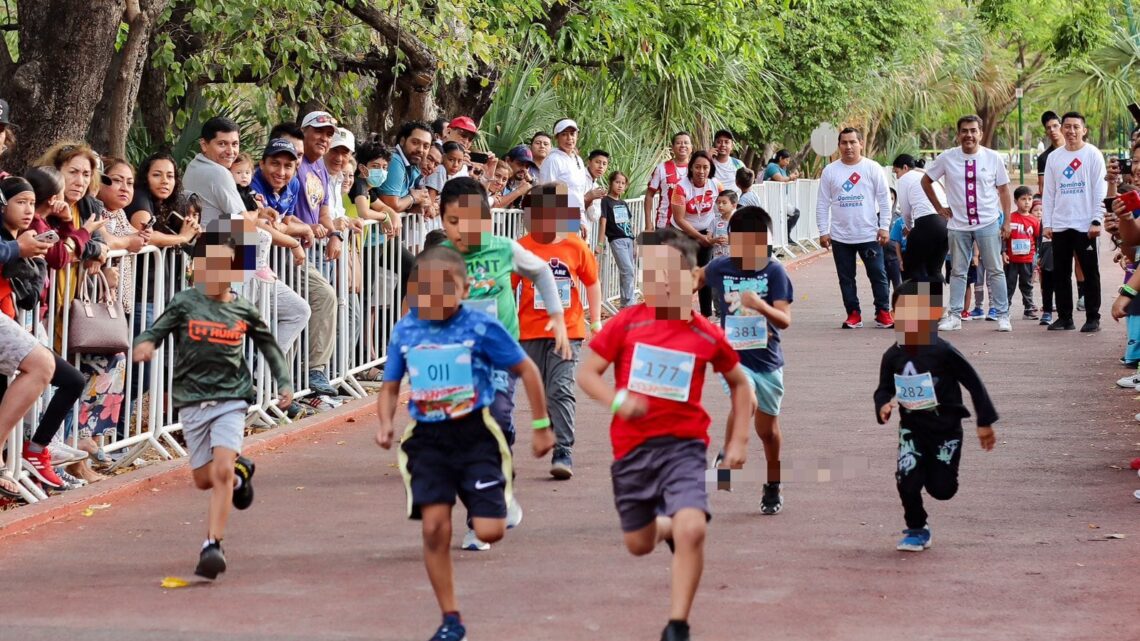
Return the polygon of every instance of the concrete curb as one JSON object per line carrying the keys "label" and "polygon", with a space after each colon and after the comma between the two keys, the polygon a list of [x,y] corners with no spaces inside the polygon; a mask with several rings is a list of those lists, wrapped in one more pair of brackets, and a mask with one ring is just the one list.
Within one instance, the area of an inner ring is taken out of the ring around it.
{"label": "concrete curb", "polygon": [[[187,471],[189,459],[184,457],[150,465],[143,469],[107,479],[86,487],[56,495],[45,501],[0,513],[0,539],[24,533],[41,526],[81,517],[82,510],[89,505],[119,501],[173,483],[189,482]],[[247,438],[243,444],[243,454],[253,455],[290,444],[321,430],[346,422],[353,422],[375,411],[375,395],[345,403],[339,408]]]}

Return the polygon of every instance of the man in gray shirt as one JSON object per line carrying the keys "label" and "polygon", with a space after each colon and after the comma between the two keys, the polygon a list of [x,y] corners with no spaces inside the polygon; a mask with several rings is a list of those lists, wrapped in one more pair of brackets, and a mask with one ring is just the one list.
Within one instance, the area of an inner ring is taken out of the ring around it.
{"label": "man in gray shirt", "polygon": [[241,216],[246,209],[229,168],[238,156],[240,129],[233,120],[223,117],[213,117],[203,124],[199,142],[201,151],[188,165],[183,177],[184,192],[197,194],[202,209],[200,222],[203,228],[215,220]]}

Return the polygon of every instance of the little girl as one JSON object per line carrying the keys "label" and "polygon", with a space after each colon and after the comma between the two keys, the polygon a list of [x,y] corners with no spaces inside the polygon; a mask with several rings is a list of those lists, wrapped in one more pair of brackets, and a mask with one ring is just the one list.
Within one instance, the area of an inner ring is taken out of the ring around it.
{"label": "little girl", "polygon": [[433,175],[426,180],[425,184],[430,193],[433,203],[437,200],[444,184],[454,178],[467,176],[466,159],[466,153],[463,147],[458,143],[449,141],[443,145],[443,155],[440,167]]}
{"label": "little girl", "polygon": [[251,156],[246,153],[240,153],[229,169],[232,174],[247,211],[256,211],[265,205],[258,202],[256,194],[251,190],[250,186],[252,179],[254,163]]}
{"label": "little girl", "polygon": [[529,191],[529,187],[520,187],[509,193],[504,193],[514,171],[508,162],[502,161],[496,164],[494,175],[488,183],[488,193],[491,198],[491,204],[493,208],[505,209],[510,208],[523,196]]}
{"label": "little girl", "polygon": [[629,205],[621,198],[628,185],[628,178],[618,170],[610,174],[608,194],[601,200],[601,214],[599,221],[598,239],[608,243],[618,270],[620,287],[620,304],[622,308],[633,304],[636,272],[634,253],[633,228]]}
{"label": "little girl", "polygon": [[713,257],[730,256],[730,251],[728,241],[728,223],[737,205],[737,195],[735,191],[725,190],[718,195],[716,202],[719,218],[713,223],[712,232],[713,244]]}

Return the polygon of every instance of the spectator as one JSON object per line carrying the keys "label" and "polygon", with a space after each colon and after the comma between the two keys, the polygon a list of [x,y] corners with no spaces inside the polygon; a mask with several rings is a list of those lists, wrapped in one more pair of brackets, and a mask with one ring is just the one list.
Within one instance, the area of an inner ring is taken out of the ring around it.
{"label": "spectator", "polygon": [[[690,135],[686,132],[679,132],[673,135],[671,144],[672,158],[658,165],[652,173],[644,197],[645,231],[668,226],[671,215],[670,206],[672,191],[687,175],[689,160],[693,149]],[[654,196],[660,195],[656,209],[654,209]]]}
{"label": "spectator", "polygon": [[304,133],[301,127],[292,122],[284,122],[276,125],[271,129],[268,140],[272,140],[280,138],[288,141],[295,147],[298,157],[302,156],[304,152]]}
{"label": "spectator", "polygon": [[467,152],[461,143],[449,140],[444,142],[442,148],[442,161],[434,172],[425,179],[424,183],[433,203],[438,201],[439,194],[447,181],[459,177],[465,177],[470,174],[465,160]]}
{"label": "spectator", "polygon": [[397,213],[419,211],[425,203],[430,207],[426,189],[412,189],[420,175],[419,166],[431,145],[431,130],[424,123],[412,121],[402,126],[397,137],[397,145],[384,182],[379,188],[380,198],[382,202]]}
{"label": "spectator", "polygon": [[[723,189],[719,182],[712,177],[713,169],[712,159],[707,152],[699,151],[693,154],[688,166],[688,174],[672,191],[671,203],[672,209],[671,224],[698,243],[697,263],[700,268],[711,260],[713,247],[712,228],[716,218],[716,198]],[[712,306],[711,289],[706,285],[698,291],[701,314],[707,318],[712,318]]]}
{"label": "spectator", "polygon": [[588,217],[587,211],[594,201],[605,195],[605,190],[591,187],[593,181],[577,149],[579,130],[577,123],[573,119],[565,118],[558,121],[554,128],[556,147],[549,155],[540,167],[539,183],[560,182],[567,184],[568,194],[568,206],[579,211],[582,232],[586,234],[592,222]]}
{"label": "spectator", "polygon": [[217,219],[239,217],[248,211],[229,169],[240,153],[240,129],[234,121],[224,117],[214,117],[203,123],[199,141],[200,151],[188,165],[183,178],[183,186],[187,193],[197,194],[202,211],[199,224],[205,226]]}
{"label": "spectator", "polygon": [[32,186],[36,197],[36,218],[44,223],[41,233],[53,228],[60,237],[60,241],[54,244],[48,251],[46,256],[49,267],[55,270],[65,270],[71,263],[79,261],[85,250],[86,245],[91,239],[91,234],[102,229],[107,221],[103,219],[92,218],[80,228],[75,226],[71,215],[71,211],[65,198],[65,183],[62,174],[52,166],[32,168],[24,176]]}
{"label": "spectator", "polygon": [[[0,400],[0,425],[13,426],[20,425],[24,416],[32,409],[54,377],[54,357],[51,351],[37,343],[37,339],[6,315],[0,315],[0,376],[14,378]],[[13,499],[21,498],[20,488],[12,478],[16,472],[0,464],[0,495]],[[18,241],[4,241],[0,250],[0,258],[7,259],[14,255],[19,256],[21,251]],[[15,429],[0,430],[0,451],[6,442]],[[34,251],[41,252],[46,250],[38,247]]]}
{"label": "spectator", "polygon": [[790,182],[798,179],[799,175],[798,171],[788,172],[787,169],[791,162],[791,154],[785,149],[781,149],[776,154],[769,162],[766,168],[762,179],[766,181],[783,182]]}
{"label": "spectator", "polygon": [[[941,271],[948,248],[948,239],[945,219],[940,216],[922,190],[921,180],[925,173],[916,159],[906,154],[901,154],[893,161],[893,171],[896,178],[897,207],[908,231],[902,261],[902,279],[928,281],[935,279],[941,280]],[[935,183],[934,188],[941,204],[944,197],[940,183]]]}
{"label": "spectator", "polygon": [[552,151],[552,141],[550,135],[541,131],[535,133],[532,137],[529,144],[533,157],[533,161],[538,169],[540,169],[545,160]]}
{"label": "spectator", "polygon": [[725,128],[716,132],[714,136],[714,146],[711,152],[715,171],[714,176],[725,189],[736,192],[739,197],[740,191],[735,182],[736,173],[739,169],[744,168],[743,162],[732,156],[735,141],[733,133]]}
{"label": "spectator", "polygon": [[242,152],[237,155],[235,160],[229,168],[244,204],[246,211],[256,211],[265,204],[256,202],[255,195],[250,188],[254,166],[252,157],[248,153]]}
{"label": "spectator", "polygon": [[[10,120],[10,109],[6,100],[0,99],[0,157],[2,157],[15,146],[15,138]],[[0,178],[6,177],[8,173],[0,170]]]}
{"label": "spectator", "polygon": [[539,168],[535,161],[532,150],[527,145],[517,145],[509,151],[505,159],[511,166],[513,173],[507,187],[507,193],[512,193],[520,188],[529,190],[529,186],[537,181],[539,173]]}
{"label": "spectator", "polygon": [[748,206],[762,207],[761,200],[758,194],[754,189],[755,185],[755,172],[745,166],[737,170],[735,177],[735,182],[739,195],[738,208],[742,208]]}
{"label": "spectator", "polygon": [[1050,110],[1045,112],[1040,119],[1050,144],[1048,148],[1037,157],[1037,195],[1043,194],[1044,190],[1045,171],[1048,157],[1054,150],[1065,145],[1065,140],[1061,130],[1061,120],[1055,112]]}
{"label": "spectator", "polygon": [[431,126],[433,145],[438,144],[442,144],[444,133],[448,123],[446,118],[441,117],[432,121]]}
{"label": "spectator", "polygon": [[633,224],[628,204],[622,197],[628,185],[628,177],[616,170],[610,175],[608,195],[602,199],[602,216],[599,220],[599,247],[603,241],[608,243],[619,273],[620,305],[623,309],[633,303],[636,280],[633,229]]}
{"label": "spectator", "polygon": [[364,228],[346,216],[345,202],[343,195],[347,193],[346,180],[346,173],[350,182],[353,174],[350,166],[353,162],[353,156],[355,149],[355,138],[350,130],[343,128],[338,128],[331,141],[324,162],[328,172],[329,180],[329,195],[328,204],[330,215],[335,227],[341,231],[347,231],[350,227],[358,232]]}

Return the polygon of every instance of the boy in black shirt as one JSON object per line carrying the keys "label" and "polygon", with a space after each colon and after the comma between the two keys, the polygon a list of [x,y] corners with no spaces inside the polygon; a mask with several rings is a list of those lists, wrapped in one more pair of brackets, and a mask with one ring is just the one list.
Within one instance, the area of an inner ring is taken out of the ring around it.
{"label": "boy in black shirt", "polygon": [[895,292],[893,302],[897,343],[888,349],[882,359],[878,386],[874,394],[878,422],[885,425],[892,412],[892,399],[897,397],[901,415],[896,483],[903,505],[907,529],[897,546],[897,550],[919,552],[931,546],[931,533],[921,495],[923,487],[936,500],[950,500],[958,490],[958,473],[963,435],[961,420],[970,415],[963,403],[960,384],[970,392],[977,414],[977,433],[983,450],[992,450],[996,440],[991,425],[999,418],[988,394],[977,373],[958,350],[937,336],[937,325],[942,315],[941,283],[906,281]]}

